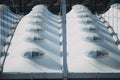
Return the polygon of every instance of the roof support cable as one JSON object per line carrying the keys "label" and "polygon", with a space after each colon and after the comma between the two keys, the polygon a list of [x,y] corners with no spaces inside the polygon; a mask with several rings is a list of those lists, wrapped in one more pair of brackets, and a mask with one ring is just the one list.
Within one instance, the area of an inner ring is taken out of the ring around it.
{"label": "roof support cable", "polygon": [[[115,39],[115,43],[117,46],[120,45],[120,40],[118,36],[115,32],[113,27],[109,25],[109,23],[104,19],[106,22],[108,26],[107,25],[108,29],[110,29],[112,33],[111,32],[112,37],[113,35]],[[114,24],[114,19],[113,22]],[[112,17],[113,17],[113,16],[112,15]],[[114,26],[114,25],[113,24],[113,26]]]}
{"label": "roof support cable", "polygon": [[[4,57],[2,59],[0,67],[0,73],[4,72],[3,71],[5,61],[8,54],[8,49],[9,51],[10,44],[6,46],[6,42],[3,44],[5,44],[5,48],[4,49],[1,53],[4,53]],[[11,42],[13,38],[14,35],[11,35],[10,40],[9,38],[9,42]],[[14,34],[15,33],[16,29],[15,27],[15,30],[11,33]],[[16,27],[18,25],[17,23]],[[4,40],[6,39],[5,37]],[[4,51],[5,52],[3,52],[3,51]]]}
{"label": "roof support cable", "polygon": [[[107,27],[107,29],[109,29],[111,33],[111,36],[114,37],[115,40],[115,44],[118,46],[120,45],[120,40],[117,34],[115,33],[114,28],[112,26],[114,26],[114,19],[112,19],[112,22],[113,24],[110,25],[108,22],[108,21],[105,20],[105,18],[102,18],[106,16],[104,14],[103,17],[101,16],[101,19],[104,20],[107,25],[106,27]],[[114,11],[112,12],[113,15],[112,15],[112,17],[109,18],[114,18],[114,14],[113,13],[114,13]],[[109,17],[110,13],[108,14],[108,17]],[[111,26],[111,25],[113,25]],[[118,26],[117,26],[118,27]]]}

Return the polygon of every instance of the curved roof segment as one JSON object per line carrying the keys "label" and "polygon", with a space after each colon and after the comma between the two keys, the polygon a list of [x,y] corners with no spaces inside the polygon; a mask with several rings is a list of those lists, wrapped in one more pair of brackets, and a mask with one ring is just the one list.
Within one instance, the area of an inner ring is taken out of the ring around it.
{"label": "curved roof segment", "polygon": [[[73,73],[102,73],[120,73],[119,62],[120,64],[120,58],[119,60],[120,55],[120,51],[117,46],[116,44],[115,46],[115,42],[114,40],[110,34],[111,34],[108,30],[106,26],[101,26],[104,25],[103,23],[85,7],[80,5],[75,5],[72,9],[67,15],[67,39],[68,55],[67,59],[68,65],[68,74],[72,75],[71,76],[75,74]],[[93,28],[98,30],[92,31],[88,28]],[[77,16],[79,15],[83,16],[82,18]],[[88,31],[84,30],[86,29],[90,31]],[[85,15],[87,16],[84,16]]]}
{"label": "curved roof segment", "polygon": [[8,7],[4,5],[0,5],[0,52],[3,52],[7,49],[4,49],[5,46],[9,46],[5,43],[10,42],[10,38],[11,38],[18,23],[22,16],[16,14],[11,11],[10,11]]}
{"label": "curved roof segment", "polygon": [[115,31],[118,35],[120,38],[120,27],[119,29],[120,21],[119,23],[120,19],[119,16],[120,18],[120,3],[116,3],[116,4],[111,5],[111,7],[107,12],[102,15],[109,23],[114,29]]}
{"label": "curved roof segment", "polygon": [[[3,71],[6,72],[13,72],[30,73],[62,73],[62,58],[61,54],[62,50],[61,46],[62,47],[60,43],[62,42],[61,37],[62,36],[59,36],[61,33],[60,29],[58,28],[59,26],[58,19],[57,19],[59,16],[54,15],[48,11],[46,6],[42,5],[36,5],[29,14],[23,17],[21,21],[20,21],[14,34],[14,36],[11,42],[12,43],[8,51],[9,55],[6,59],[4,69]],[[36,57],[41,55],[44,54],[44,56],[40,57]],[[14,65],[12,65],[10,64],[14,62]],[[40,16],[42,17],[39,17]]]}
{"label": "curved roof segment", "polygon": [[[55,15],[48,11],[47,7],[43,5],[36,5],[29,14],[25,15],[19,23],[14,34],[11,44],[8,50],[8,54],[6,59],[5,62],[3,70],[3,75],[6,73],[11,79],[11,75],[14,75],[15,80],[16,79],[21,79],[23,78],[28,79],[32,78],[39,79],[61,79],[63,78],[64,70],[63,64],[67,65],[66,70],[68,79],[81,78],[96,78],[100,77],[105,78],[118,77],[120,78],[119,74],[120,72],[120,51],[115,43],[116,43],[112,36],[111,37],[112,32],[108,30],[107,26],[99,19],[97,15],[92,14],[90,10],[86,7],[82,5],[74,5],[70,12],[66,14],[66,27],[67,33],[66,37],[67,49],[67,57],[63,56],[63,44],[63,36],[65,35],[63,31],[63,26],[61,18],[61,16]],[[64,63],[65,58],[67,59],[67,63]]]}

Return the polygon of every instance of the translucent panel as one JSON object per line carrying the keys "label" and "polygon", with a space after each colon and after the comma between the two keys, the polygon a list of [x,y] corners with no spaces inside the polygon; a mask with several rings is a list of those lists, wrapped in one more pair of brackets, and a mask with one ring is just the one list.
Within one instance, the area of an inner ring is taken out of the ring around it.
{"label": "translucent panel", "polygon": [[36,48],[32,49],[27,49],[29,50],[24,53],[24,57],[29,58],[35,58],[42,57],[45,53],[42,51],[38,49],[34,49]]}
{"label": "translucent panel", "polygon": [[97,50],[95,51],[90,51],[88,54],[88,56],[93,57],[95,58],[108,56],[108,51],[106,50]]}

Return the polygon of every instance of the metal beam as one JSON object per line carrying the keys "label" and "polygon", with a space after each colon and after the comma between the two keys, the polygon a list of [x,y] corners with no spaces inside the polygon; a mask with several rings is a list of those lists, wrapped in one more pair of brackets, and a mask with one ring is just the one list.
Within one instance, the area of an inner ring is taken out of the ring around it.
{"label": "metal beam", "polygon": [[63,76],[64,80],[67,80],[68,69],[67,66],[67,46],[66,33],[66,0],[61,0],[62,10],[62,21],[63,27],[62,25],[63,35]]}

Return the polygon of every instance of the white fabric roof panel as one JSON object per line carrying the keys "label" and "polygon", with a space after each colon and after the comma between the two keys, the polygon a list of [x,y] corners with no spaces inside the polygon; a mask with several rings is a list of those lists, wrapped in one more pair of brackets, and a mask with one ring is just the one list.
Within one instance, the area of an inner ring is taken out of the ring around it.
{"label": "white fabric roof panel", "polygon": [[[58,28],[62,26],[58,23],[59,16],[54,15],[48,11],[46,7],[43,5],[36,5],[29,14],[25,16],[24,17],[19,23],[13,38],[10,47],[8,51],[9,54],[6,59],[3,72],[14,72],[31,73],[45,73],[43,72],[50,73],[62,73],[62,58],[61,54],[62,50],[61,45],[62,40],[60,34],[62,33],[60,29]],[[31,29],[35,30],[40,29],[45,29],[43,30],[34,31],[30,31]],[[10,64],[14,62],[14,65],[12,65]],[[42,37],[42,41],[40,40]],[[40,55],[42,57],[39,57]],[[39,8],[41,9],[36,9]],[[40,14],[42,13],[43,15]],[[37,17],[32,17],[35,16]],[[37,48],[37,52],[36,50]],[[43,54],[44,52],[44,56]],[[36,57],[37,55],[38,57]],[[39,17],[40,16],[42,17]]]}
{"label": "white fabric roof panel", "polygon": [[[104,25],[101,21],[94,17],[96,16],[92,15],[86,7],[79,5],[75,5],[72,9],[67,15],[67,39],[68,55],[67,59],[68,65],[68,73],[119,73],[120,71],[119,65],[120,61],[119,56],[120,58],[120,51],[116,45],[115,46],[115,42],[110,34],[111,34],[107,29],[105,26],[99,25],[102,24]],[[89,28],[92,27],[95,29],[96,29],[97,27],[98,31],[92,30],[94,31],[90,31]],[[93,36],[98,36],[96,37],[100,39],[93,38]],[[78,14],[84,17],[82,17],[82,18],[77,15]],[[79,7],[79,9],[75,9],[75,7]],[[85,31],[84,29],[89,29],[87,30],[89,31]],[[83,14],[86,15],[88,16],[83,16]],[[84,24],[83,22],[84,20]],[[89,22],[90,21],[92,22]]]}
{"label": "white fabric roof panel", "polygon": [[5,42],[6,42],[8,37],[12,37],[10,36],[12,35],[14,31],[13,31],[17,25],[17,24],[22,17],[22,16],[16,14],[9,10],[10,9],[6,6],[1,4],[0,7],[0,52],[4,51],[3,50],[3,47],[5,47]]}
{"label": "white fabric roof panel", "polygon": [[[63,58],[62,51],[63,53],[62,36],[63,36],[61,20],[60,16],[52,14],[52,13],[48,11],[46,6],[42,5],[36,5],[29,14],[23,17],[21,21],[20,21],[14,34],[14,36],[11,42],[8,52],[9,53],[5,61],[4,67],[3,69],[3,73],[15,73],[13,72],[22,73],[40,73],[42,76],[42,72],[45,76],[53,77],[58,76],[58,74],[50,76],[48,74],[56,73],[60,73],[59,77],[63,76]],[[97,16],[92,14],[85,6],[79,5],[75,5],[69,13],[67,13],[66,23],[67,33],[67,62],[68,74],[68,78],[79,77],[83,73],[120,73],[120,57],[120,51],[115,43],[115,42],[111,35],[112,34]],[[88,75],[83,75],[86,76]]]}
{"label": "white fabric roof panel", "polygon": [[119,23],[120,19],[120,3],[116,3],[116,4],[111,5],[111,7],[107,12],[102,15],[106,20],[106,21],[110,22],[109,23],[113,28],[118,35],[119,39],[120,37],[120,27],[119,29],[120,21]]}

